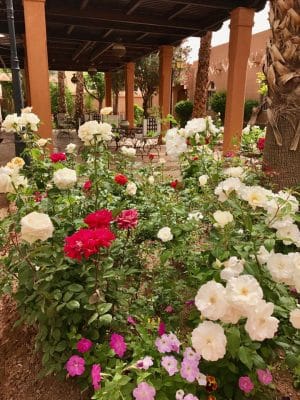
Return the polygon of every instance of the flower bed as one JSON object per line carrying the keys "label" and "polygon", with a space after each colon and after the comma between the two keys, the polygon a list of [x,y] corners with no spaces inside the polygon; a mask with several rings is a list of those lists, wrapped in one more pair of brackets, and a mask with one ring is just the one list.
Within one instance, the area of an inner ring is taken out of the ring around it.
{"label": "flower bed", "polygon": [[78,130],[85,147],[81,155],[83,162],[77,163],[76,147],[69,145],[65,153],[49,154],[46,142],[35,134],[39,118],[29,115],[23,117],[9,116],[3,127],[21,134],[27,145],[26,155],[30,158],[30,166],[17,157],[0,170],[0,191],[16,204],[18,211],[3,219],[0,224],[0,243],[2,248],[4,271],[1,287],[4,293],[9,292],[16,279],[19,284],[14,295],[18,303],[21,319],[38,327],[37,344],[42,350],[45,371],[74,377],[83,388],[93,387],[95,399],[178,400],[215,399],[274,398],[272,382],[272,364],[277,360],[277,349],[284,349],[287,363],[294,373],[296,385],[300,378],[300,310],[297,305],[297,294],[300,290],[300,232],[297,225],[299,203],[291,192],[274,193],[260,185],[260,173],[237,159],[223,160],[212,148],[220,132],[209,118],[189,121],[185,129],[171,129],[166,136],[166,147],[169,155],[178,158],[182,179],[171,182],[164,180],[164,164],[154,163],[151,155],[148,165],[138,168],[135,164],[134,152],[109,153],[107,145],[112,136],[111,126],[93,121],[85,124]]}

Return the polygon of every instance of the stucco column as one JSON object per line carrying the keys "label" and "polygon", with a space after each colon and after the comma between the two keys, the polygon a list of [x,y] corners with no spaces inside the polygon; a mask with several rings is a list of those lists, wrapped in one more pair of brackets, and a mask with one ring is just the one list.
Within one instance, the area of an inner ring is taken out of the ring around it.
{"label": "stucco column", "polygon": [[[171,89],[172,81],[172,67],[173,51],[173,47],[169,45],[160,46],[160,50],[159,55],[160,63],[159,74],[160,72],[159,93],[159,104],[161,112],[162,118],[164,118],[170,113],[171,105],[171,97],[172,87]],[[164,130],[168,129],[169,124],[164,124],[162,128]]]}
{"label": "stucco column", "polygon": [[34,113],[38,115],[41,121],[41,126],[39,132],[42,137],[47,138],[52,138],[52,127],[51,106],[49,86],[48,56],[47,49],[47,40],[45,14],[45,0],[23,0],[25,28],[25,32],[27,68],[28,72],[27,74],[31,104]]}
{"label": "stucco column", "polygon": [[125,102],[126,118],[129,122],[129,125],[131,129],[134,125],[134,78],[135,64],[132,62],[130,62],[125,65]]}
{"label": "stucco column", "polygon": [[112,105],[112,76],[111,72],[106,72],[105,75],[105,103],[106,107],[111,107]]}
{"label": "stucco column", "polygon": [[224,140],[223,150],[225,154],[229,151],[236,151],[240,148],[240,144],[243,125],[245,94],[247,67],[248,60],[250,53],[252,34],[252,28],[254,21],[254,10],[248,8],[240,7],[233,10],[231,14],[229,50],[229,63],[227,89],[226,111],[225,115]]}

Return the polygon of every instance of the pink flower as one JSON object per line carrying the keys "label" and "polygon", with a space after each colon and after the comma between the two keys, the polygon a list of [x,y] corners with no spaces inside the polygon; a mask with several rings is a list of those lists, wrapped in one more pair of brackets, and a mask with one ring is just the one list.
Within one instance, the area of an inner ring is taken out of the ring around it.
{"label": "pink flower", "polygon": [[127,347],[126,342],[125,344],[124,338],[123,336],[115,333],[111,334],[110,347],[115,353],[115,354],[121,358],[123,357],[126,351]]}
{"label": "pink flower", "polygon": [[74,376],[80,376],[84,373],[85,369],[85,361],[82,357],[75,355],[74,355],[70,357],[70,358],[67,362],[65,367],[68,372],[69,375],[73,377]]}
{"label": "pink flower", "polygon": [[164,334],[159,338],[156,339],[155,344],[157,348],[160,353],[168,353],[173,351],[179,353],[180,343],[177,337],[172,333],[168,334]]}
{"label": "pink flower", "polygon": [[116,220],[119,229],[132,229],[136,227],[138,223],[138,211],[135,209],[131,209],[127,210],[123,210],[119,215]]}
{"label": "pink flower", "polygon": [[154,400],[156,393],[155,387],[151,386],[145,382],[141,382],[133,391],[133,395],[136,400]]}
{"label": "pink flower", "polygon": [[89,191],[91,189],[92,185],[92,181],[90,180],[89,180],[85,182],[83,186],[83,190],[85,191]]}
{"label": "pink flower", "polygon": [[187,347],[184,352],[183,354],[184,356],[184,360],[189,361],[196,362],[194,363],[199,363],[201,356],[197,353],[190,347]]}
{"label": "pink flower", "polygon": [[81,353],[85,353],[89,351],[93,345],[93,344],[89,339],[83,338],[77,342],[77,350]]}
{"label": "pink flower", "polygon": [[259,138],[257,142],[257,148],[261,151],[263,151],[265,146],[265,140],[267,140],[263,137],[261,138]]}
{"label": "pink flower", "polygon": [[84,258],[87,259],[93,255],[98,253],[101,247],[111,247],[112,241],[116,238],[114,234],[107,228],[94,229],[96,230],[88,229],[81,229],[70,236],[65,238],[64,252],[67,257],[80,261]]}
{"label": "pink flower", "polygon": [[166,326],[164,322],[160,322],[158,328],[158,335],[161,336],[165,334],[166,332]]}
{"label": "pink flower", "polygon": [[169,375],[170,376],[172,376],[179,371],[178,368],[178,362],[174,356],[164,356],[161,361],[161,365],[165,368]]}
{"label": "pink flower", "polygon": [[261,384],[267,385],[271,383],[273,379],[271,372],[268,369],[264,370],[258,369],[257,372],[258,378]]}
{"label": "pink flower", "polygon": [[195,396],[191,394],[187,394],[183,399],[184,400],[198,400],[198,397]]}
{"label": "pink flower", "polygon": [[125,175],[119,174],[118,174],[114,177],[114,181],[118,184],[122,186],[126,185],[127,181],[128,183],[128,179]]}
{"label": "pink flower", "polygon": [[90,228],[94,229],[101,228],[108,228],[110,224],[113,219],[112,212],[106,209],[102,209],[89,214],[85,217],[84,221],[89,227]]}
{"label": "pink flower", "polygon": [[127,322],[131,325],[136,325],[137,323],[135,319],[131,316],[128,316],[127,318]]}
{"label": "pink flower", "polygon": [[147,370],[153,365],[153,361],[152,357],[148,356],[146,356],[146,357],[140,360],[138,360],[136,364],[137,368],[145,370]]}
{"label": "pink flower", "polygon": [[101,366],[98,364],[93,364],[91,371],[91,374],[92,384],[94,388],[94,390],[97,390],[101,388],[100,383],[102,379],[101,374]]}
{"label": "pink flower", "polygon": [[198,362],[188,360],[184,359],[181,365],[180,373],[182,377],[183,378],[187,380],[187,381],[191,383],[195,381],[195,379],[199,376],[200,372],[198,366]]}
{"label": "pink flower", "polygon": [[229,158],[231,158],[235,157],[235,152],[233,151],[229,151],[225,153],[224,157]]}
{"label": "pink flower", "polygon": [[249,393],[253,390],[254,386],[253,382],[251,380],[248,376],[243,376],[239,378],[239,386],[240,390],[244,391],[245,393]]}
{"label": "pink flower", "polygon": [[168,305],[165,309],[164,311],[168,313],[173,313],[174,312],[174,308],[170,305]]}
{"label": "pink flower", "polygon": [[52,162],[52,163],[56,163],[61,161],[65,161],[66,159],[66,154],[64,153],[52,153],[50,156],[50,158]]}

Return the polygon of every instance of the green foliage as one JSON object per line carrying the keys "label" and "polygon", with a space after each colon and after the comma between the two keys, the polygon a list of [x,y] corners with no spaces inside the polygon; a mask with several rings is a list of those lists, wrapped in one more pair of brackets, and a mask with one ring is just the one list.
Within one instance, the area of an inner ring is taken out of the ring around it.
{"label": "green foliage", "polygon": [[102,103],[104,99],[105,95],[105,78],[104,73],[98,71],[95,75],[91,76],[87,73],[84,73],[84,85],[85,89],[90,96],[98,101],[99,105],[99,109],[102,107]]}
{"label": "green foliage", "polygon": [[259,86],[259,88],[258,93],[262,95],[262,96],[266,96],[268,92],[268,88],[267,81],[265,74],[262,72],[258,72],[257,75],[257,82]]}
{"label": "green foliage", "polygon": [[244,121],[249,121],[251,117],[253,108],[258,106],[259,104],[260,103],[256,100],[253,100],[249,99],[245,101],[244,110]]}
{"label": "green foliage", "polygon": [[144,110],[139,105],[135,104],[134,105],[134,115],[135,125],[138,126],[142,126],[143,124],[144,114]]}
{"label": "green foliage", "polygon": [[182,100],[175,105],[175,112],[178,118],[180,123],[180,127],[184,128],[187,122],[187,121],[191,119],[193,110],[193,104],[191,101],[187,100]]}
{"label": "green foliage", "polygon": [[226,92],[217,92],[215,93],[214,93],[210,100],[210,104],[213,111],[217,114],[219,114],[222,121],[223,123],[224,121],[225,116],[226,100]]}
{"label": "green foliage", "polygon": [[[58,110],[58,98],[59,94],[58,85],[55,83],[51,82],[50,85],[51,108],[53,114],[57,114]],[[74,99],[72,93],[68,87],[66,87],[65,90],[65,96],[67,108],[67,111],[69,115],[73,115],[74,109]]]}
{"label": "green foliage", "polygon": [[91,95],[87,94],[84,99],[84,103],[85,111],[88,112],[92,112],[96,111],[96,110],[93,104],[93,97]]}

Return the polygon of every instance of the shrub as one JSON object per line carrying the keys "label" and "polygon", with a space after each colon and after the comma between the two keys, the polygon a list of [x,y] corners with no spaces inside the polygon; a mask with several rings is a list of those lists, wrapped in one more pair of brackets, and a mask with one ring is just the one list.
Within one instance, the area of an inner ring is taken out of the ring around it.
{"label": "shrub", "polygon": [[222,92],[218,92],[214,93],[210,100],[210,104],[213,111],[217,114],[219,114],[222,121],[223,123],[224,121],[225,116],[226,100],[226,92],[224,91]]}
{"label": "shrub", "polygon": [[186,125],[187,121],[191,118],[193,110],[193,104],[191,101],[187,100],[182,100],[175,105],[175,112],[178,118],[180,123],[180,127],[184,127]]}
{"label": "shrub", "polygon": [[[58,98],[59,94],[58,85],[55,83],[51,82],[50,85],[51,108],[53,114],[57,114],[58,110]],[[65,89],[65,94],[67,109],[68,114],[72,116],[74,109],[74,99],[72,94],[69,88],[67,86]]]}
{"label": "shrub", "polygon": [[244,120],[246,123],[250,120],[252,113],[253,108],[258,106],[259,102],[257,100],[249,99],[245,101],[244,112]]}
{"label": "shrub", "polygon": [[143,108],[136,104],[134,104],[134,117],[135,123],[138,127],[139,126],[143,125],[144,112]]}

